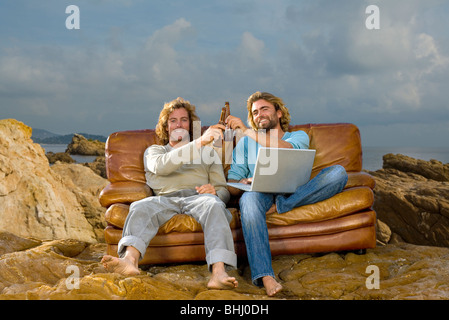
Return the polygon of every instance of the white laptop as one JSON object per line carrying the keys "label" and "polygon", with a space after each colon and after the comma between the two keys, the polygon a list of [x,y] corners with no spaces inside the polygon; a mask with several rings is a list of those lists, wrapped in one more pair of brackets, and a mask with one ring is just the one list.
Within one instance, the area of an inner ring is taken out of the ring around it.
{"label": "white laptop", "polygon": [[247,184],[235,182],[228,182],[227,185],[246,191],[254,191],[272,193],[293,193],[297,187],[306,184],[310,179],[312,169],[316,150],[306,149],[274,148],[269,148],[261,147],[258,152],[253,179],[251,184]]}

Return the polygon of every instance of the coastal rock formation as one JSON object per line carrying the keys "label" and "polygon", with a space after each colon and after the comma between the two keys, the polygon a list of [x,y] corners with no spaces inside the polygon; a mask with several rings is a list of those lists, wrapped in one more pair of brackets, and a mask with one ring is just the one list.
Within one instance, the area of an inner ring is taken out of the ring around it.
{"label": "coastal rock formation", "polygon": [[64,178],[65,187],[76,196],[77,201],[82,208],[83,214],[89,224],[93,227],[93,231],[97,240],[102,242],[104,239],[104,228],[107,226],[104,218],[105,209],[99,204],[98,197],[101,191],[109,182],[94,172],[86,166],[79,164],[73,164],[57,163],[51,167],[52,171]]}
{"label": "coastal rock formation", "polygon": [[58,153],[51,152],[47,152],[46,155],[50,164],[53,164],[59,161],[59,162],[68,163],[75,163],[75,161],[68,153],[62,152],[56,152]]}
{"label": "coastal rock formation", "polygon": [[[59,174],[54,167],[50,167],[43,148],[31,140],[31,128],[14,119],[0,120],[0,230],[7,231],[19,236],[41,239],[75,239],[88,242],[96,242],[102,239],[102,232],[98,231],[100,225],[104,225],[102,209],[96,198],[99,192],[108,182],[94,173],[88,168],[81,165],[71,164],[64,164],[72,167],[75,172],[70,176],[65,173]],[[87,183],[79,179],[89,179]],[[94,202],[98,207],[94,208]]]}
{"label": "coastal rock formation", "polygon": [[[181,300],[232,299],[268,299],[264,290],[251,284],[249,265],[243,263],[231,273],[240,282],[236,290],[207,290],[206,286],[210,275],[206,263],[144,266],[140,275],[132,277],[106,273],[100,261],[106,250],[106,244],[102,242],[104,225],[104,209],[98,204],[98,193],[109,182],[83,165],[60,163],[50,166],[42,148],[31,140],[31,128],[16,120],[0,120],[0,299],[177,299]],[[272,257],[276,276],[285,288],[275,299],[449,299],[449,287],[448,208],[448,179],[444,180],[446,165],[433,161],[424,163],[401,156],[386,155],[383,169],[372,173],[376,180],[374,207],[380,219],[390,226],[391,230],[409,243],[392,243],[367,250],[365,256],[352,253],[303,254]],[[378,234],[387,242],[390,237],[389,227],[379,222]]]}
{"label": "coastal rock formation", "polygon": [[93,162],[84,163],[83,165],[90,168],[93,171],[97,174],[106,179],[107,179],[106,167],[105,160],[105,156],[97,156]]}
{"label": "coastal rock formation", "polygon": [[373,172],[369,172],[376,180],[374,208],[378,218],[389,226],[392,232],[398,235],[406,242],[416,244],[449,247],[449,164],[444,164],[435,160],[427,161],[419,160],[402,155],[387,154],[383,158],[383,169]]}
{"label": "coastal rock formation", "polygon": [[[234,299],[243,300],[268,299],[264,289],[256,287],[251,283],[250,270],[246,264],[229,273],[237,278],[239,285],[235,290],[208,290],[206,286],[210,275],[206,263],[173,265],[169,266],[148,266],[137,276],[127,277],[106,272],[100,262],[107,245],[100,243],[92,244],[74,240],[37,241],[0,233],[0,247],[4,246],[5,238],[11,248],[0,256],[0,299],[136,299],[159,300],[206,300],[217,299],[221,300]],[[357,255],[353,253],[332,253],[321,255],[308,255],[304,254],[273,257],[273,268],[284,288],[274,299],[449,299],[449,248],[427,247],[403,243],[369,249],[365,255]]]}
{"label": "coastal rock formation", "polygon": [[383,156],[383,169],[395,169],[402,172],[407,173],[413,173],[428,179],[445,182],[449,182],[449,163],[444,164],[440,161],[436,160],[424,161],[426,160],[415,159],[404,155],[398,154],[395,155],[390,153]]}
{"label": "coastal rock formation", "polygon": [[105,143],[97,140],[88,140],[83,136],[79,134],[74,134],[71,143],[67,146],[66,153],[73,154],[84,155],[88,155],[105,156]]}

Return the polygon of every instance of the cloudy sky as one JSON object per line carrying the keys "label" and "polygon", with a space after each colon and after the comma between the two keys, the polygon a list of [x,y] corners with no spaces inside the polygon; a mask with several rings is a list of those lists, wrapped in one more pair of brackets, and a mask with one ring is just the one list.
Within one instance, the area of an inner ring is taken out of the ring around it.
{"label": "cloudy sky", "polygon": [[[30,126],[61,134],[80,132],[106,135],[120,130],[154,128],[160,110],[164,103],[180,96],[195,104],[203,125],[209,125],[217,121],[224,102],[229,100],[232,114],[246,119],[246,98],[255,91],[268,91],[283,98],[292,115],[292,123],[352,122],[360,128],[364,146],[429,146],[444,147],[449,145],[449,1],[441,0],[341,0],[275,0],[188,0],[177,1],[147,0],[0,0],[0,118],[15,118]],[[71,15],[65,11],[68,5],[77,5],[80,12],[80,29],[66,29],[66,20]],[[370,4],[379,7],[379,29],[368,29],[365,24],[376,20],[365,10]]]}

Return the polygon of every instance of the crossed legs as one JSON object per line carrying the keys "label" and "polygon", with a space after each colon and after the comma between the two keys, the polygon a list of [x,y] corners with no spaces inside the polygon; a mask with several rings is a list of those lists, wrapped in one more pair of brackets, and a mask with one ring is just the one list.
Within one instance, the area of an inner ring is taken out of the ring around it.
{"label": "crossed legs", "polygon": [[282,286],[276,281],[271,262],[271,253],[266,222],[266,214],[274,209],[273,204],[275,204],[278,213],[283,213],[297,207],[318,202],[329,198],[342,191],[347,182],[348,177],[345,170],[342,166],[336,165],[324,169],[314,178],[305,185],[298,187],[294,193],[287,196],[267,193],[253,192],[245,192],[240,199],[240,205],[242,228],[249,262],[251,270],[252,280],[255,285],[264,286],[269,296],[274,295],[282,289]]}

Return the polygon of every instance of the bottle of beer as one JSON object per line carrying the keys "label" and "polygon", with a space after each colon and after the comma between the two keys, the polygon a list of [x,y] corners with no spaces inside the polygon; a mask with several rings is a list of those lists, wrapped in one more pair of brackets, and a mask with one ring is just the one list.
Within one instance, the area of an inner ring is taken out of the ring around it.
{"label": "bottle of beer", "polygon": [[225,102],[225,107],[222,108],[220,117],[219,124],[225,125],[225,121],[226,119],[230,114],[230,109],[229,102]]}
{"label": "bottle of beer", "polygon": [[221,111],[221,113],[220,118],[218,123],[224,125],[225,125],[226,113],[226,109],[224,106]]}

